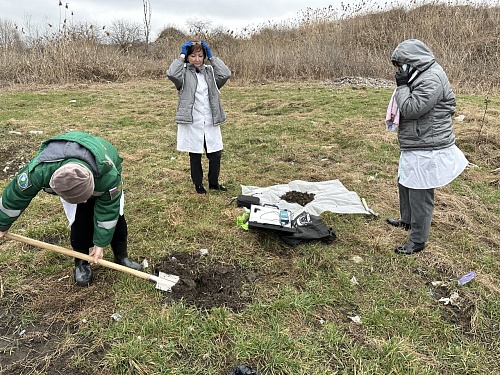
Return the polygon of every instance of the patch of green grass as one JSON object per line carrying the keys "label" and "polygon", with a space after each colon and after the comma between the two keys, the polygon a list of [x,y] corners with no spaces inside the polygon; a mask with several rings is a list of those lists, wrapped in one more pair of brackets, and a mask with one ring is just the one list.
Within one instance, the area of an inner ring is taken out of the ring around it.
{"label": "patch of green grass", "polygon": [[[48,137],[70,129],[90,132],[114,142],[124,159],[125,214],[129,225],[129,255],[134,259],[147,258],[153,267],[174,252],[196,253],[201,248],[209,249],[208,263],[237,263],[242,273],[253,271],[257,279],[247,281],[245,292],[251,294],[252,302],[238,313],[223,306],[204,311],[181,301],[165,303],[165,295],[145,280],[112,271],[97,270],[96,290],[83,288],[73,290],[85,296],[78,311],[70,311],[64,316],[70,326],[78,329],[73,342],[68,338],[60,344],[75,347],[74,363],[96,366],[102,373],[125,374],[226,374],[237,364],[247,363],[263,374],[393,374],[498,373],[498,350],[499,292],[496,280],[500,270],[495,251],[500,247],[499,196],[490,167],[469,169],[447,186],[437,190],[435,215],[427,249],[416,256],[404,257],[393,254],[394,247],[406,241],[408,232],[386,225],[385,218],[399,215],[396,180],[399,154],[396,133],[386,132],[383,120],[391,89],[339,87],[316,84],[286,84],[224,87],[221,91],[229,122],[222,125],[224,141],[221,180],[229,189],[228,193],[196,194],[189,176],[189,157],[176,151],[176,128],[174,120],[178,92],[163,81],[147,81],[134,84],[93,85],[85,88],[0,94],[6,109],[0,116],[1,149],[18,148],[19,137],[7,133],[11,130],[22,132],[29,144],[37,146]],[[322,218],[338,235],[334,244],[310,243],[294,248],[286,247],[276,235],[237,228],[236,219],[243,211],[229,201],[241,192],[240,184],[264,187],[300,179],[310,181],[337,180],[366,199],[379,218],[323,212]],[[3,239],[0,263],[10,265],[0,270],[5,290],[3,304],[16,304],[15,293],[27,293],[23,285],[51,279],[55,275],[72,274],[72,260]],[[57,198],[40,193],[12,228],[14,232],[69,248],[69,229]],[[463,305],[460,311],[445,305],[432,295],[429,282],[457,279],[473,269],[479,276],[458,289]],[[470,123],[456,121],[455,128],[474,163],[487,167],[493,157],[474,145],[477,134],[468,133]],[[458,104],[471,113],[482,113],[481,97],[458,97]],[[36,322],[40,308],[21,305],[23,323]],[[494,149],[500,122],[489,118],[489,146]],[[44,131],[42,135],[27,135],[34,128]],[[115,312],[122,314],[120,321],[109,318]],[[498,102],[491,101],[490,110],[498,110]],[[113,259],[110,249],[105,250],[105,259]],[[7,183],[7,174],[2,175],[1,187]],[[362,324],[352,321],[358,315]]]}

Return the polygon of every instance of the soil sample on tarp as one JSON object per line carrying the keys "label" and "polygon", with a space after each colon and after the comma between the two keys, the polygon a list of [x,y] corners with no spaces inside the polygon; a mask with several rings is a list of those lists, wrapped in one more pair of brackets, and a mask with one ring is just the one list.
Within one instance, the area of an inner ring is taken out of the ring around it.
{"label": "soil sample on tarp", "polygon": [[311,193],[295,191],[289,191],[280,197],[280,199],[282,199],[289,203],[297,203],[303,206],[304,206],[314,200],[315,194]]}

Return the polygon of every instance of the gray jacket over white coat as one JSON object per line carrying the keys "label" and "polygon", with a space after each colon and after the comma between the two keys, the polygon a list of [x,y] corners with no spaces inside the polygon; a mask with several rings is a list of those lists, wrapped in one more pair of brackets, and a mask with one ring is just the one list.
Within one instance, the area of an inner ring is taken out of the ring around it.
{"label": "gray jacket over white coat", "polygon": [[441,66],[436,62],[433,54],[424,43],[416,39],[408,39],[398,45],[392,54],[391,60],[410,65],[410,79],[408,84],[397,87],[395,95],[395,99],[400,111],[400,120],[398,130],[398,138],[401,150],[434,150],[446,148],[453,145],[455,141],[452,124],[452,117],[456,108],[456,100],[447,76]]}
{"label": "gray jacket over white coat", "polygon": [[[178,91],[179,98],[176,116],[176,124],[191,125],[193,122],[193,108],[197,84],[196,69],[194,65],[185,62],[183,56],[174,60],[166,72],[167,76],[174,84]],[[209,102],[211,107],[214,126],[218,126],[226,121],[226,116],[220,100],[219,90],[227,81],[231,76],[231,72],[221,59],[213,56],[210,61],[212,65],[203,65],[198,69],[204,76],[208,85]]]}

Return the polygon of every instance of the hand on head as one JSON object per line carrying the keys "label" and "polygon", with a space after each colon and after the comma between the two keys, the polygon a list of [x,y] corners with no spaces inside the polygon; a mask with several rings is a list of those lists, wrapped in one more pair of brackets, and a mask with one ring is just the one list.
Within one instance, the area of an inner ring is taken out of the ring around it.
{"label": "hand on head", "polygon": [[190,41],[186,41],[183,45],[182,43],[181,50],[181,54],[187,55],[188,53],[188,49],[193,45],[192,41],[188,40]]}
{"label": "hand on head", "polygon": [[206,41],[202,40],[201,43],[204,48],[205,48],[206,54],[206,58],[210,60],[212,57],[213,56],[210,48]]}

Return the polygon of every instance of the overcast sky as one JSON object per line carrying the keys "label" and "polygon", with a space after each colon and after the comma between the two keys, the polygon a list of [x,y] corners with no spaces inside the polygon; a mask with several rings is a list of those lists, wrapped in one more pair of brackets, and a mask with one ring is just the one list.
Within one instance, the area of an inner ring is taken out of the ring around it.
{"label": "overcast sky", "polygon": [[[249,27],[262,25],[268,22],[274,23],[294,19],[309,7],[314,10],[322,9],[331,5],[334,9],[340,9],[342,1],[345,4],[356,2],[349,0],[207,0],[203,1],[177,0],[150,0],[151,10],[151,27],[153,36],[157,35],[165,26],[173,26],[187,32],[186,19],[209,20],[212,27],[221,26],[225,29],[236,31]],[[76,24],[89,22],[101,27],[110,25],[113,21],[122,20],[143,24],[144,17],[143,0],[78,0],[62,1],[63,6],[59,6],[59,0],[0,0],[0,19],[12,21],[20,27],[25,26],[27,18],[33,26],[45,27],[49,23],[56,26],[65,19]]]}

